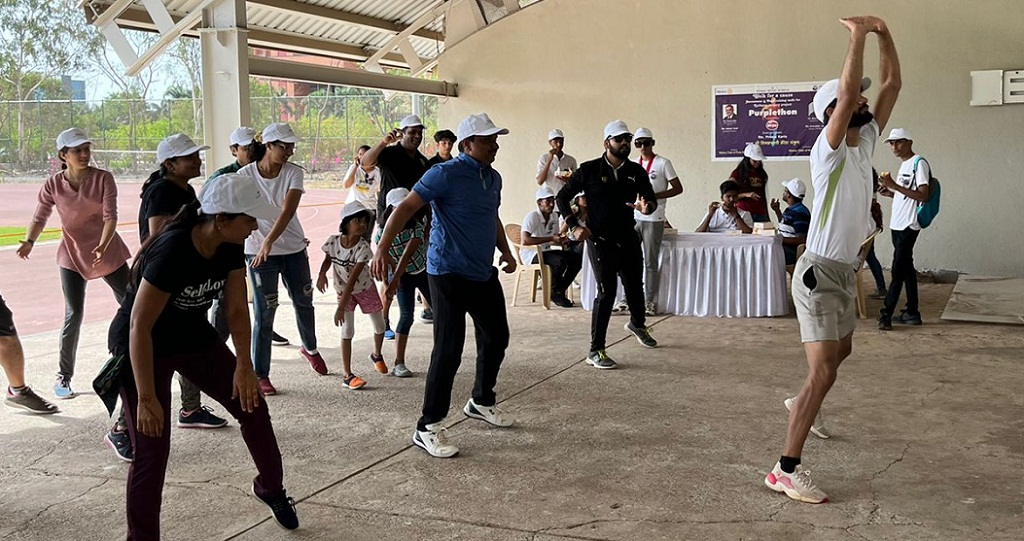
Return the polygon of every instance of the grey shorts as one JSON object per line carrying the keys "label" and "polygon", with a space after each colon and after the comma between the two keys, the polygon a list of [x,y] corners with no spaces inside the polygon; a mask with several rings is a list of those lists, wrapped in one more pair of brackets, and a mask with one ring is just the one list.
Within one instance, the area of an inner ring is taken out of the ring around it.
{"label": "grey shorts", "polygon": [[6,337],[17,336],[17,331],[14,324],[12,311],[7,306],[2,296],[0,296],[0,337]]}
{"label": "grey shorts", "polygon": [[851,334],[857,325],[856,300],[856,278],[854,266],[815,255],[811,253],[806,253],[797,261],[793,275],[792,291],[803,342],[836,341]]}

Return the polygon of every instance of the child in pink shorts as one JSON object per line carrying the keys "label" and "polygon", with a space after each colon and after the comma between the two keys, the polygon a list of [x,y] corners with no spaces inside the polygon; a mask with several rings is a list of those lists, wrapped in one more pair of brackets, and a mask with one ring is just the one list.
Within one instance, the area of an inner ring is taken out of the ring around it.
{"label": "child in pink shorts", "polygon": [[341,350],[344,374],[343,385],[350,390],[363,387],[367,382],[351,372],[351,345],[354,334],[354,317],[356,305],[371,319],[374,332],[374,352],[369,356],[377,371],[387,375],[388,369],[381,352],[385,328],[382,303],[366,265],[372,260],[371,248],[364,236],[373,220],[373,211],[358,202],[350,202],[342,208],[340,234],[330,236],[322,247],[325,257],[320,269],[317,285],[319,292],[325,292],[327,285],[327,269],[333,267],[334,285],[338,295],[338,307],[334,316],[334,323],[342,328]]}

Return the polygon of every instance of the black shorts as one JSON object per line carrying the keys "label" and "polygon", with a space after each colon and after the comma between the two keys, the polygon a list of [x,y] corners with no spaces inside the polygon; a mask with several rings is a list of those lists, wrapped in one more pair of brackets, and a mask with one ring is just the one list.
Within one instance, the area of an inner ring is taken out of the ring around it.
{"label": "black shorts", "polygon": [[7,306],[2,296],[0,296],[0,337],[18,336],[13,319],[13,314]]}

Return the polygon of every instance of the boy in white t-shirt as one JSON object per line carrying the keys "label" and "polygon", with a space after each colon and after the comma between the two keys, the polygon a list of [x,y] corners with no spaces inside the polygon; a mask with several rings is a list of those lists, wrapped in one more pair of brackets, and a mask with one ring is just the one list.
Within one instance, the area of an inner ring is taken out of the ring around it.
{"label": "boy in white t-shirt", "polygon": [[362,204],[368,209],[376,210],[379,187],[380,172],[375,166],[368,170],[361,165],[362,156],[371,148],[367,145],[362,145],[358,150],[354,161],[350,166],[343,180],[343,186],[348,192],[345,203],[356,201]]}
{"label": "boy in white t-shirt", "polygon": [[538,161],[536,180],[539,186],[546,186],[551,189],[553,193],[557,194],[565,184],[567,179],[578,167],[576,159],[563,151],[564,143],[564,133],[559,129],[554,129],[548,134],[550,150],[541,155]]}
{"label": "boy in white t-shirt", "polygon": [[[544,252],[544,264],[551,268],[552,278],[551,301],[561,307],[570,308],[575,305],[566,295],[567,288],[571,286],[582,265],[582,254],[568,250],[568,238],[560,233],[560,220],[554,213],[554,202],[555,194],[548,186],[543,186],[536,192],[537,208],[524,217],[521,232],[521,243],[520,258],[524,264],[534,264],[538,259],[537,250]],[[556,245],[562,249],[555,248]]]}
{"label": "boy in white t-shirt", "polygon": [[[909,325],[922,325],[922,319],[919,311],[917,277],[913,261],[913,251],[921,228],[917,216],[918,204],[928,201],[930,194],[929,182],[931,175],[929,162],[913,151],[913,138],[909,131],[902,128],[894,128],[885,142],[889,144],[893,152],[902,161],[896,180],[887,173],[879,175],[880,194],[893,198],[890,227],[894,251],[891,282],[878,319],[878,329],[891,330],[893,321]],[[898,316],[892,317],[904,285],[906,289],[906,309]]]}
{"label": "boy in white t-shirt", "polygon": [[720,184],[721,202],[712,202],[707,213],[697,228],[696,232],[705,232],[718,233],[736,230],[749,234],[753,231],[753,218],[750,212],[739,209],[736,205],[740,187],[735,181],[728,180]]}
{"label": "boy in white t-shirt", "polygon": [[[812,149],[810,159],[814,196],[805,254],[797,261],[793,275],[792,291],[809,369],[807,377],[796,397],[787,399],[784,404],[791,410],[783,454],[763,480],[766,486],[795,500],[810,503],[828,502],[828,496],[814,485],[810,472],[801,468],[801,455],[808,433],[814,427],[819,438],[828,436],[815,421],[823,401],[836,378],[838,368],[852,350],[852,334],[856,324],[856,269],[859,265],[861,245],[875,227],[870,212],[873,193],[871,159],[879,133],[890,117],[901,87],[900,67],[893,39],[885,22],[874,16],[840,19],[850,34],[847,54],[841,76],[822,85],[812,98],[815,115],[825,126]],[[879,66],[881,85],[873,115],[862,93],[872,81],[863,78],[863,57],[866,38],[871,33],[877,34],[880,56]]]}

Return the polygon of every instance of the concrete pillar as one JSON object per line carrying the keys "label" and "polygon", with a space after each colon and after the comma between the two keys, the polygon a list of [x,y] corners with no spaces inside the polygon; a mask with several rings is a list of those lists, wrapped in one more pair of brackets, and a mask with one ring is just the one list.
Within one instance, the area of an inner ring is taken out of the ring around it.
{"label": "concrete pillar", "polygon": [[245,0],[224,0],[203,11],[200,33],[202,61],[202,85],[205,144],[213,147],[206,154],[207,174],[232,162],[229,137],[232,131],[242,125],[251,125],[249,90],[249,74]]}

